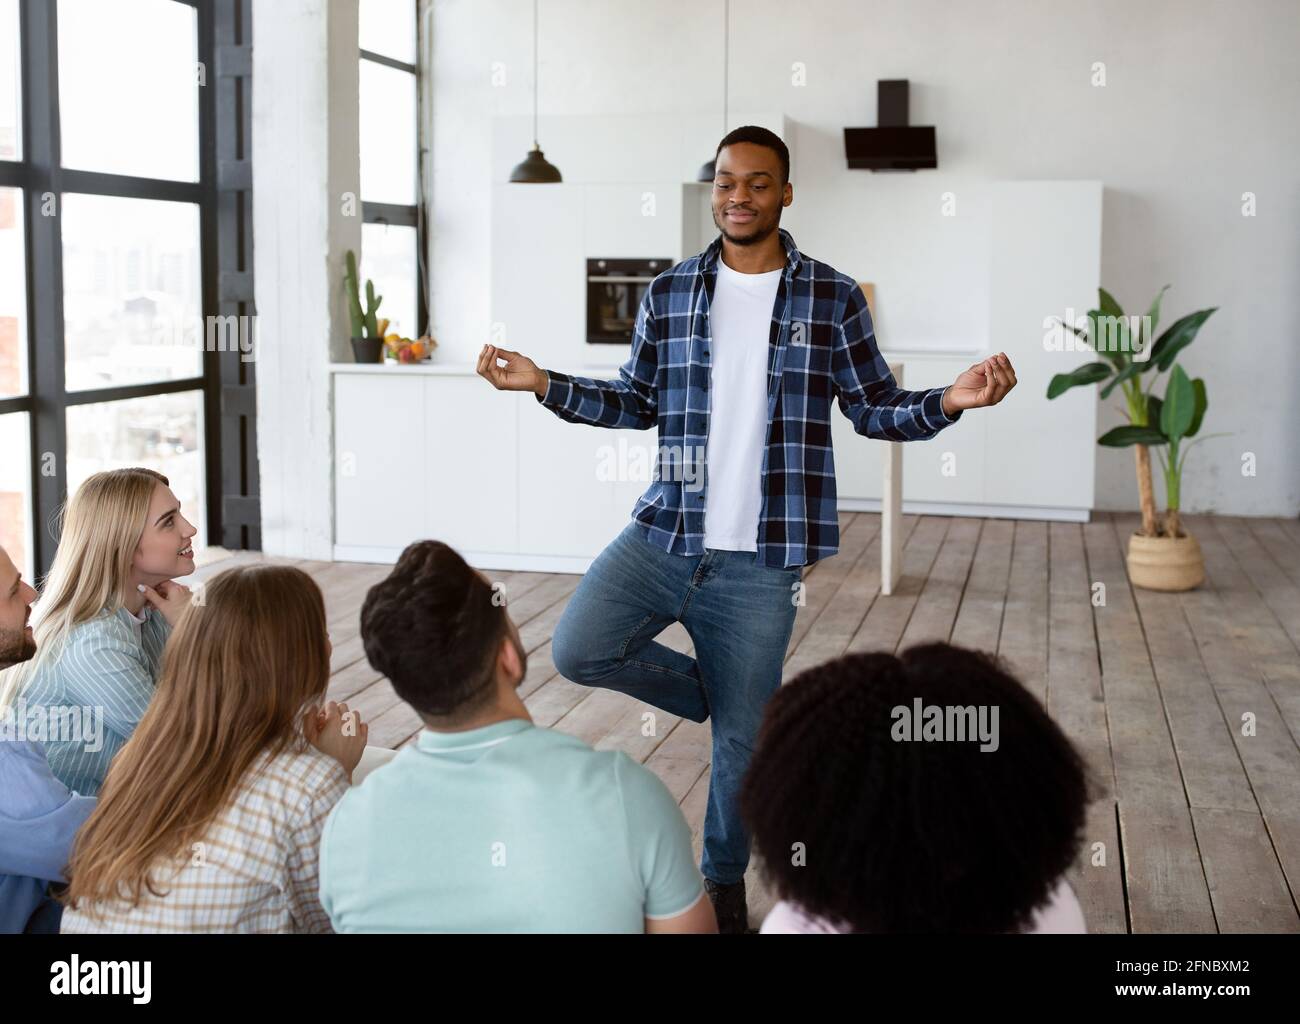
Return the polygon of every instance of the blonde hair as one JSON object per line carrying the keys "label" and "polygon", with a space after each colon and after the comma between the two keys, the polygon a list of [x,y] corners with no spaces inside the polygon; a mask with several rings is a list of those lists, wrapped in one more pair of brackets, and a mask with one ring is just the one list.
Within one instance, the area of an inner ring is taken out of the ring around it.
{"label": "blonde hair", "polygon": [[35,657],[0,674],[0,715],[31,681],[42,664],[57,657],[74,626],[121,607],[135,552],[145,529],[151,499],[158,484],[169,485],[167,477],[147,468],[126,468],[96,473],[85,480],[61,512],[61,535],[52,568],[42,584],[40,598],[33,609],[31,623],[38,648]]}
{"label": "blonde hair", "polygon": [[178,865],[225,807],[244,775],[264,751],[274,756],[302,739],[303,713],[327,692],[329,659],[324,601],[319,587],[307,574],[293,567],[259,565],[225,570],[206,584],[203,604],[190,604],[166,644],[157,692],[132,736],[112,762],[96,806],[75,840],[68,871],[71,884],[63,900],[72,906],[86,900],[86,913],[95,916],[95,902],[121,900],[136,907],[146,891],[161,896],[151,872]]}

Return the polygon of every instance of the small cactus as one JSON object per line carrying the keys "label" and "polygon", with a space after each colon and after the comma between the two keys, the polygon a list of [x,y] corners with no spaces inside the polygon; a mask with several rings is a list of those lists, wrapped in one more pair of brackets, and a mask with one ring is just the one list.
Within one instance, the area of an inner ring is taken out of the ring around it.
{"label": "small cactus", "polygon": [[349,249],[346,254],[346,267],[345,280],[352,336],[374,338],[379,336],[377,320],[375,314],[382,302],[382,296],[375,296],[373,281],[366,280],[366,305],[364,309],[361,304],[359,292],[359,282],[355,253]]}
{"label": "small cactus", "polygon": [[382,302],[382,296],[376,297],[372,280],[367,280],[366,285],[367,306],[365,312],[365,322],[367,337],[374,338],[379,336],[377,323],[376,312]]}

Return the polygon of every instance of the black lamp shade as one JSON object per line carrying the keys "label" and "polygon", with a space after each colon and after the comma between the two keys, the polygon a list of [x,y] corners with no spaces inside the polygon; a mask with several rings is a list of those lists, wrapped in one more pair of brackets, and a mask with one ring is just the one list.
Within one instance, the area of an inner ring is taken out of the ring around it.
{"label": "black lamp shade", "polygon": [[560,183],[562,179],[560,171],[545,159],[542,151],[535,145],[529,152],[526,158],[513,169],[509,179],[510,183]]}
{"label": "black lamp shade", "polygon": [[716,173],[716,159],[709,161],[701,166],[696,179],[699,182],[704,182],[713,183]]}

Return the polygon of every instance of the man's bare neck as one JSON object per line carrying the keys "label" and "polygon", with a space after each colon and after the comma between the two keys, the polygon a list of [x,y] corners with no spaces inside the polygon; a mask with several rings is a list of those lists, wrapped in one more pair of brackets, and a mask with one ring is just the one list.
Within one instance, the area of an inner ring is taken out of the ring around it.
{"label": "man's bare neck", "polygon": [[731,269],[740,273],[753,274],[764,273],[783,268],[786,262],[784,250],[778,237],[774,235],[771,240],[772,244],[764,243],[758,246],[741,246],[730,242],[724,238],[721,256],[726,265]]}

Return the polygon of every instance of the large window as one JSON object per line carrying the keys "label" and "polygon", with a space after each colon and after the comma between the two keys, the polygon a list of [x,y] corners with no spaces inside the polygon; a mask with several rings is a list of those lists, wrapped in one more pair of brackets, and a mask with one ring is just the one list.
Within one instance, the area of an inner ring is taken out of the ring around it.
{"label": "large window", "polygon": [[138,465],[166,474],[203,543],[219,543],[222,488],[220,367],[209,323],[219,307],[217,226],[221,224],[216,137],[218,32],[238,35],[247,0],[0,0],[0,540],[30,577],[47,569],[54,555],[54,517],[67,495],[96,470]]}
{"label": "large window", "polygon": [[418,39],[416,0],[359,0],[360,71],[359,84],[361,198],[363,203],[361,275],[374,281],[377,292],[384,296],[381,314],[391,320],[390,331],[417,338],[426,328],[422,264],[419,182],[418,81],[417,67]]}

